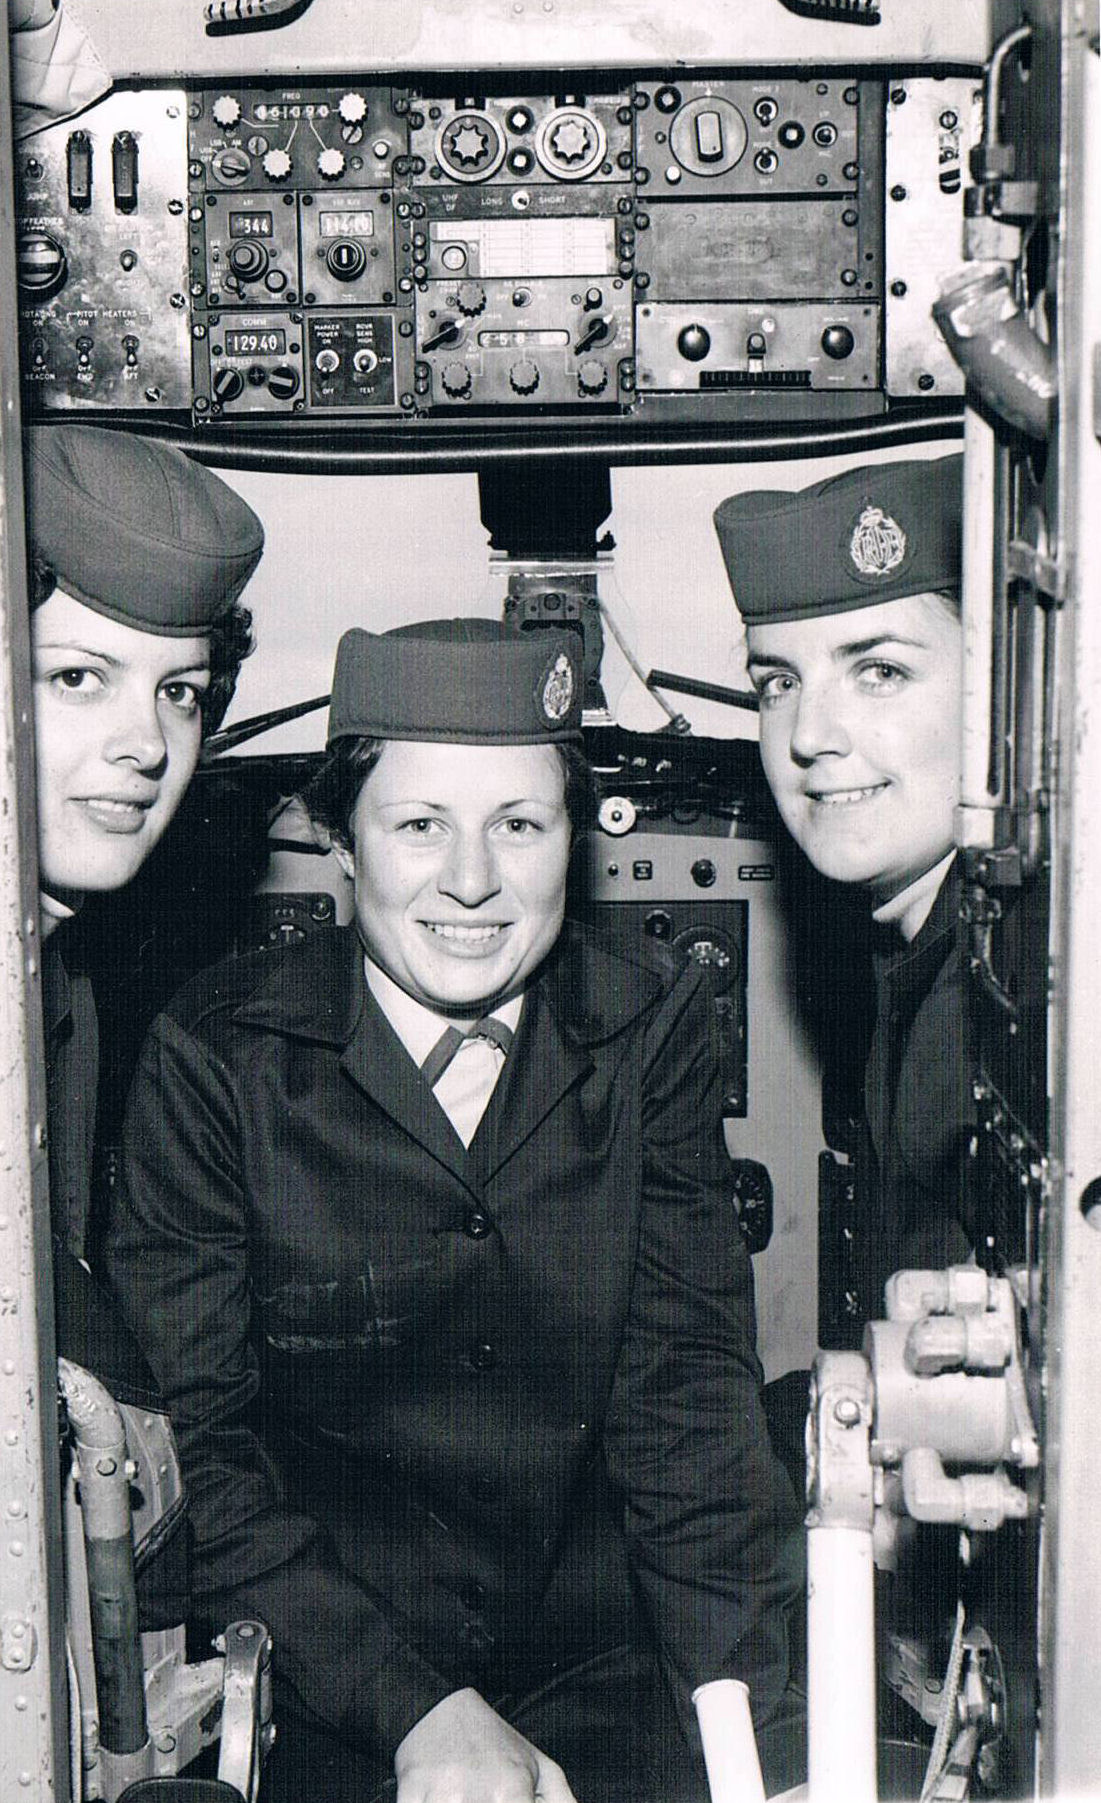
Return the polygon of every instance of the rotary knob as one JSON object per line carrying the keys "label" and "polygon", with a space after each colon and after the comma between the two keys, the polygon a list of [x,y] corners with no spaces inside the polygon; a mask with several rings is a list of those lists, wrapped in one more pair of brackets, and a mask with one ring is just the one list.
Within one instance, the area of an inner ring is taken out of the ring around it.
{"label": "rotary knob", "polygon": [[267,151],[262,158],[262,166],[265,174],[273,181],[285,181],[289,175],[292,167],[292,160],[288,152],[279,146]]}
{"label": "rotary knob", "polygon": [[212,391],[215,399],[224,405],[233,401],[240,395],[244,387],[244,379],[237,368],[223,365],[216,372],[212,380]]}
{"label": "rotary knob", "polygon": [[268,267],[268,253],[265,247],[254,239],[245,239],[233,244],[228,253],[228,263],[234,275],[242,282],[251,282],[261,279]]}
{"label": "rotary knob", "polygon": [[465,362],[449,362],[440,378],[444,393],[454,400],[459,400],[470,393],[470,372]]}
{"label": "rotary knob", "polygon": [[230,129],[237,124],[241,117],[241,107],[237,98],[231,95],[222,95],[215,100],[212,107],[212,115],[218,126],[224,130]]}
{"label": "rotary knob", "polygon": [[677,338],[677,348],[682,357],[691,362],[701,361],[707,356],[711,346],[711,337],[706,328],[696,322],[683,327]]}
{"label": "rotary knob", "polygon": [[239,186],[248,179],[252,166],[250,156],[246,151],[234,146],[222,150],[215,155],[212,166],[219,180],[230,186]]}
{"label": "rotary knob", "polygon": [[335,147],[326,147],[318,155],[317,164],[319,172],[324,180],[329,181],[338,179],[344,172],[346,165],[345,157],[341,150]]}
{"label": "rotary knob", "polygon": [[471,373],[466,364],[450,363],[442,370],[441,381],[444,391],[453,398],[462,398],[470,393],[472,382]]}
{"label": "rotary knob", "polygon": [[455,162],[470,169],[486,160],[491,149],[490,140],[484,130],[468,120],[458,127],[450,136],[448,148]]}
{"label": "rotary knob", "polygon": [[851,355],[855,347],[855,338],[850,328],[843,324],[833,324],[826,327],[822,334],[821,340],[822,348],[826,355],[834,360],[843,360]]}
{"label": "rotary knob", "polygon": [[333,277],[342,282],[349,282],[358,279],[365,269],[367,260],[366,253],[361,245],[356,239],[333,241],[326,254],[326,263]]}
{"label": "rotary knob", "polygon": [[601,393],[607,387],[608,375],[606,367],[595,359],[585,359],[578,368],[578,385],[582,394],[593,395]]}
{"label": "rotary knob", "polygon": [[586,125],[579,118],[573,117],[558,124],[549,135],[548,144],[554,155],[564,164],[575,164],[584,159],[591,151],[592,141]]}
{"label": "rotary knob", "polygon": [[457,304],[461,312],[469,318],[481,313],[485,307],[487,298],[485,289],[480,283],[469,281],[459,284],[456,296]]}
{"label": "rotary knob", "polygon": [[267,386],[272,396],[278,399],[291,399],[299,388],[299,375],[293,367],[284,364],[275,366],[268,375]]}
{"label": "rotary knob", "polygon": [[367,101],[361,93],[352,91],[342,96],[338,104],[339,118],[346,124],[356,124],[362,122],[367,114]]}
{"label": "rotary knob", "polygon": [[540,373],[535,363],[530,358],[522,358],[511,366],[509,372],[510,385],[515,392],[525,396],[534,392],[539,385]]}

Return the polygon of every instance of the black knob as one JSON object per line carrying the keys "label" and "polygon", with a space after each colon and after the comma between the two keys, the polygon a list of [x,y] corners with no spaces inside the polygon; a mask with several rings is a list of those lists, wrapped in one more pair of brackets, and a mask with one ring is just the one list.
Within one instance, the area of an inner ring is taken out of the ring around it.
{"label": "black knob", "polygon": [[215,399],[224,404],[235,400],[241,393],[244,387],[244,379],[239,370],[233,367],[221,367],[216,372],[212,381],[212,388]]}
{"label": "black knob", "polygon": [[457,291],[457,303],[461,312],[465,315],[473,317],[485,309],[487,298],[485,288],[479,282],[463,281]]}
{"label": "black knob", "polygon": [[289,365],[275,366],[269,375],[267,385],[269,391],[274,398],[288,399],[293,397],[299,386],[299,378],[297,372]]}
{"label": "black knob", "polygon": [[468,365],[460,363],[449,363],[443,370],[441,380],[444,391],[453,398],[462,398],[471,392],[472,376]]}
{"label": "black knob", "polygon": [[231,245],[228,255],[229,266],[239,281],[250,282],[260,279],[267,269],[269,260],[267,248],[253,239],[245,239]]}
{"label": "black knob", "polygon": [[835,324],[827,327],[822,334],[821,343],[824,353],[833,360],[844,360],[851,355],[855,347],[854,335],[849,327],[843,324]]}
{"label": "black knob", "polygon": [[717,876],[716,868],[711,859],[701,858],[694,861],[690,868],[690,873],[694,882],[701,887],[710,887],[715,883]]}
{"label": "black knob", "polygon": [[540,373],[536,364],[530,358],[522,358],[511,366],[509,373],[510,384],[514,391],[523,395],[532,394],[539,385]]}
{"label": "black knob", "polygon": [[459,323],[453,319],[446,319],[441,322],[432,336],[424,340],[421,348],[423,353],[429,353],[437,349],[457,343],[461,336],[461,329]]}
{"label": "black knob", "polygon": [[684,327],[678,335],[677,347],[682,357],[690,362],[698,362],[707,357],[711,347],[710,333],[703,326],[694,323]]}
{"label": "black knob", "polygon": [[366,254],[361,244],[354,240],[337,240],[330,245],[326,255],[327,266],[335,279],[344,282],[354,281],[363,273],[367,261]]}
{"label": "black knob", "polygon": [[580,355],[608,339],[612,332],[613,323],[609,315],[594,315],[586,323],[582,335],[575,345],[575,352]]}

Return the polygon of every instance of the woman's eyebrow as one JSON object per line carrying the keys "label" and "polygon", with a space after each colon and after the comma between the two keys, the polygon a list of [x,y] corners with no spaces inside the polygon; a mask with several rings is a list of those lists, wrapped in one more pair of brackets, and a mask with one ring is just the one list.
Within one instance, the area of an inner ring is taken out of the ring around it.
{"label": "woman's eyebrow", "polygon": [[114,668],[121,668],[121,660],[104,651],[72,641],[48,641],[39,643],[33,648],[38,652],[64,653],[93,658]]}

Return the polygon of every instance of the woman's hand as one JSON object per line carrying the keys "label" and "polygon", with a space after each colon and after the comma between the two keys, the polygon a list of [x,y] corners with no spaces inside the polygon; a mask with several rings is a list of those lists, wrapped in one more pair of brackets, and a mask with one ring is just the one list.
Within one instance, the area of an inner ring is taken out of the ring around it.
{"label": "woman's hand", "polygon": [[537,1803],[577,1803],[562,1770],[493,1710],[475,1690],[467,1688],[448,1695],[415,1724],[397,1748],[394,1765],[398,1783],[396,1803]]}

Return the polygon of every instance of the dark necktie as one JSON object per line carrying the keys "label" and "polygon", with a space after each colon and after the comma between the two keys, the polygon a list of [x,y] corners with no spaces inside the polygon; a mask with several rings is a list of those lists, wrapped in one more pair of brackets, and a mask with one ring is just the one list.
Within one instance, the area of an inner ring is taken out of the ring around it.
{"label": "dark necktie", "polygon": [[466,1033],[452,1025],[446,1028],[420,1067],[421,1071],[430,1087],[434,1088],[465,1042],[479,1039],[487,1041],[507,1056],[513,1037],[511,1029],[498,1019],[491,1016],[478,1020]]}

